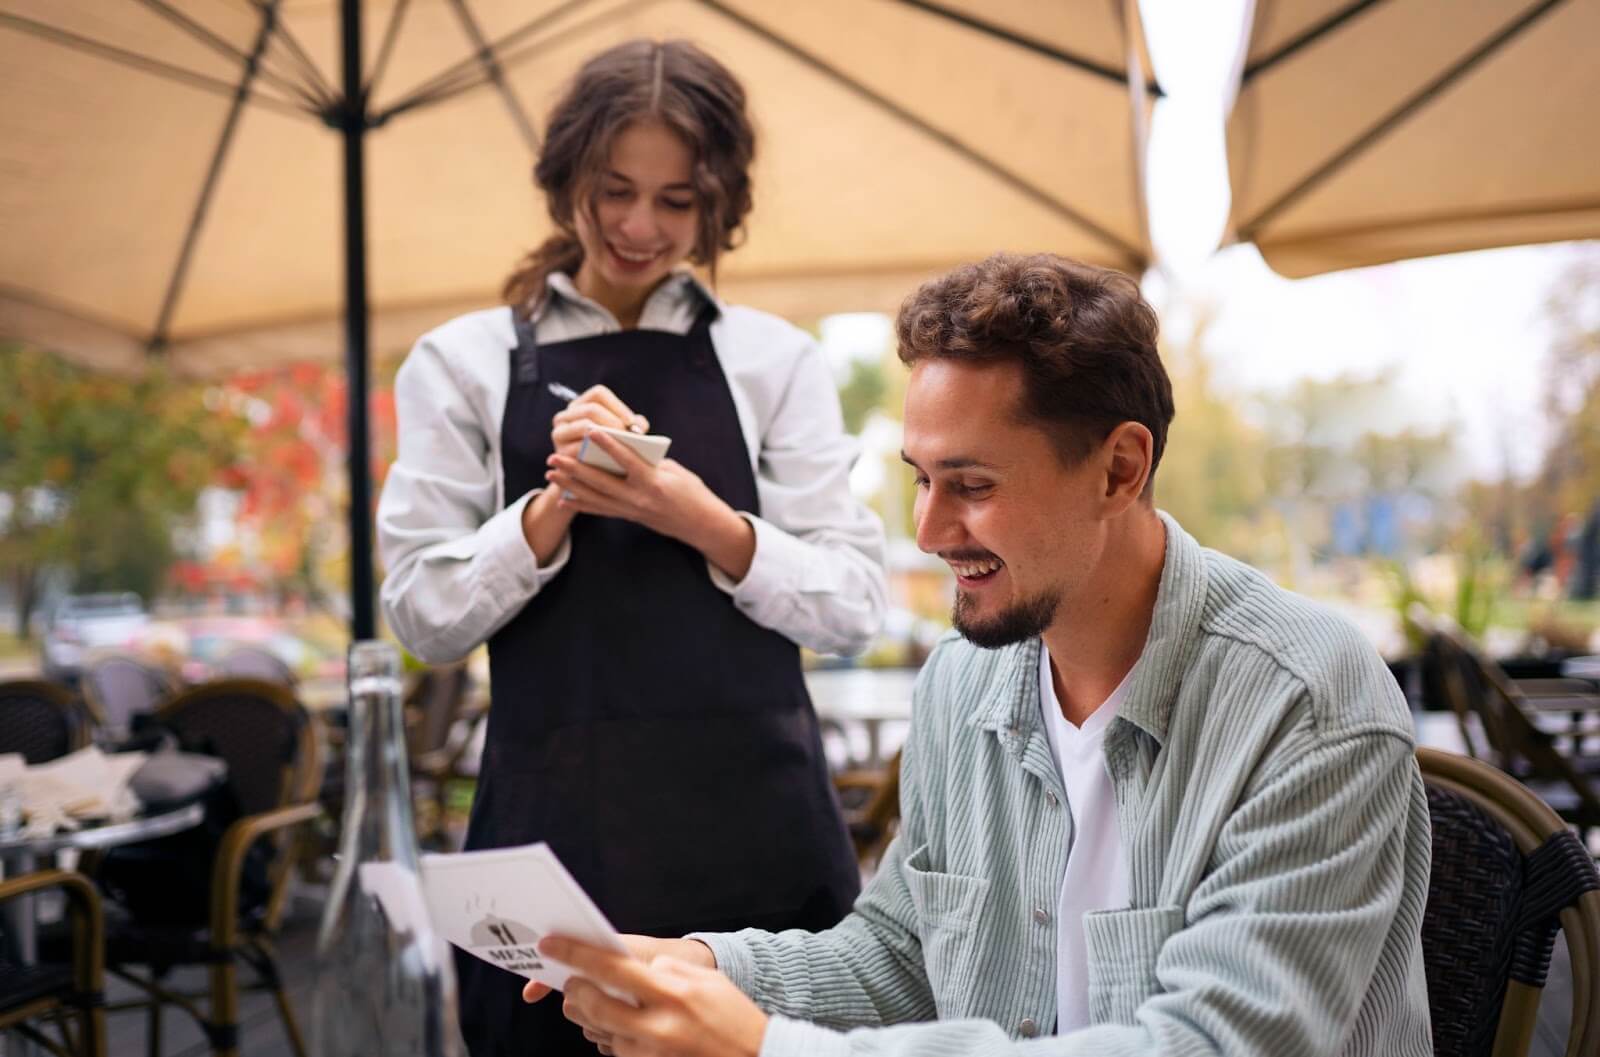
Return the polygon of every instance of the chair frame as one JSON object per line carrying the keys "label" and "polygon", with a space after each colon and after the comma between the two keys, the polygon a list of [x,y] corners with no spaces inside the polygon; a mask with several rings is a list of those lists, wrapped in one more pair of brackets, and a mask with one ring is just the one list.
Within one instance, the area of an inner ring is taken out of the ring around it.
{"label": "chair frame", "polygon": [[[202,684],[179,693],[155,713],[158,719],[214,698],[253,694],[303,718],[294,760],[281,777],[280,806],[235,820],[225,832],[213,863],[208,931],[210,985],[206,993],[188,994],[166,989],[157,978],[130,972],[116,964],[109,971],[145,992],[147,999],[113,1005],[110,1011],[143,1008],[149,1012],[148,1045],[152,1057],[161,1051],[161,1010],[167,1004],[179,1006],[199,1023],[215,1055],[231,1057],[238,1055],[239,995],[241,990],[267,990],[272,993],[292,1049],[300,1057],[308,1055],[305,1040],[283,987],[270,939],[282,918],[294,861],[292,841],[296,828],[318,817],[323,809],[316,798],[322,775],[315,721],[290,689],[275,683],[252,679],[226,679]],[[261,921],[255,927],[244,928],[239,915],[240,888],[246,854],[257,841],[270,838],[278,844],[269,875],[269,893]],[[255,983],[240,987],[238,959],[248,961],[260,977]],[[209,999],[209,1016],[198,1006],[199,999]]]}
{"label": "chair frame", "polygon": [[[106,1057],[106,1036],[104,998],[104,920],[100,892],[82,874],[47,868],[0,882],[0,902],[57,888],[68,896],[68,912],[72,922],[72,995],[52,994],[0,1013],[0,1031],[12,1030],[60,1057]],[[55,1016],[63,1041],[58,1043],[29,1021],[44,1015]],[[64,1013],[74,1008],[79,1025],[76,1043],[69,1032]]]}
{"label": "chair frame", "polygon": [[[1515,779],[1482,761],[1430,748],[1418,748],[1417,759],[1425,782],[1465,799],[1481,809],[1509,833],[1519,852],[1526,858],[1552,840],[1572,833],[1565,822],[1546,804]],[[1573,978],[1573,1005],[1566,1057],[1589,1057],[1600,1052],[1600,904],[1600,886],[1584,892],[1573,905],[1560,911],[1560,925],[1567,938]],[[1508,980],[1493,1050],[1494,1057],[1521,1057],[1528,1053],[1543,988],[1514,979]]]}

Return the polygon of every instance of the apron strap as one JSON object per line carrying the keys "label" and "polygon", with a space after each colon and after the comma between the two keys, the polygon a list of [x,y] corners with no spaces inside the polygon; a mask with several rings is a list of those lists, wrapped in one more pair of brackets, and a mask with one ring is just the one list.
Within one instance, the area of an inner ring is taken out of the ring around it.
{"label": "apron strap", "polygon": [[698,370],[706,370],[714,366],[714,347],[709,337],[709,327],[720,314],[720,308],[715,302],[708,299],[697,316],[687,335],[691,366]]}
{"label": "apron strap", "polygon": [[536,384],[539,379],[538,348],[533,321],[514,311],[513,318],[517,344],[512,353],[512,385],[525,385]]}

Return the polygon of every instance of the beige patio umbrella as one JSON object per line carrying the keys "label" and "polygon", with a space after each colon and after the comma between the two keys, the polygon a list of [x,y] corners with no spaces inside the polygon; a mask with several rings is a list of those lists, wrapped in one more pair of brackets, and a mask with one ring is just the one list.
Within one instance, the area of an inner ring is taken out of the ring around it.
{"label": "beige patio umbrella", "polygon": [[1235,239],[1255,242],[1273,269],[1290,278],[1420,256],[1516,244],[1600,237],[1600,59],[1600,0],[1256,0],[1235,101],[1227,128],[1232,203],[1230,226]]}
{"label": "beige patio umbrella", "polygon": [[37,342],[103,368],[136,366],[154,355],[191,374],[345,354],[352,385],[352,541],[356,634],[371,632],[364,409],[369,351],[393,354],[454,313],[492,304],[509,268],[548,233],[528,176],[545,112],[583,57],[630,36],[690,37],[721,57],[745,82],[762,139],[749,241],[721,267],[724,295],[799,318],[848,309],[891,309],[920,277],[998,249],[1048,249],[1137,271],[1149,257],[1141,195],[1146,58],[1134,0],[98,0],[0,0],[0,337]]}
{"label": "beige patio umbrella", "polygon": [[[1141,107],[1126,85],[1127,56],[1141,39],[1124,0],[952,0],[939,4],[893,0],[579,0],[397,0],[363,5],[373,127],[366,138],[369,291],[375,351],[393,354],[451,313],[495,303],[500,280],[548,228],[528,175],[543,114],[581,59],[634,35],[691,37],[720,57],[745,81],[762,134],[749,242],[724,262],[724,294],[797,317],[850,309],[891,309],[919,277],[1001,247],[1050,249],[1137,271],[1147,260],[1139,171]],[[341,136],[318,115],[338,107],[340,5],[330,2],[245,3],[240,0],[104,0],[92,5],[0,0],[0,211],[7,235],[0,249],[0,333],[45,342],[95,365],[130,363],[154,345],[180,370],[201,371],[340,354],[343,304]],[[486,62],[472,54],[479,40],[493,47]],[[250,96],[236,109],[233,93],[242,81]]]}

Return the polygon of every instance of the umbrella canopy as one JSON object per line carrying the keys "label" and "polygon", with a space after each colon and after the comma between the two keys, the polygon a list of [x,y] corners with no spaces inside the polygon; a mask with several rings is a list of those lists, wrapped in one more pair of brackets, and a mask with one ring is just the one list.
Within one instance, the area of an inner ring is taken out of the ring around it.
{"label": "umbrella canopy", "polygon": [[1593,111],[1600,94],[1600,66],[1594,51],[1600,36],[1600,0],[1256,0],[1235,101],[1227,128],[1232,204],[1229,228],[1238,240],[1256,242],[1268,263],[1281,274],[1296,277],[1406,258],[1516,244],[1600,237],[1600,124]]}
{"label": "umbrella canopy", "polygon": [[[919,278],[997,249],[1049,249],[1136,271],[1148,260],[1141,185],[1145,55],[1133,0],[474,0],[395,0],[362,4],[368,294],[374,351],[393,354],[454,313],[495,303],[503,277],[550,229],[529,175],[545,112],[584,57],[630,36],[687,37],[707,47],[745,82],[761,138],[748,242],[718,269],[723,295],[792,316],[893,307]],[[112,0],[85,5],[46,0],[0,0],[0,219],[0,336],[35,341],[102,368],[139,364],[153,349],[180,371],[198,374],[342,353],[344,224],[340,4],[323,0]]]}

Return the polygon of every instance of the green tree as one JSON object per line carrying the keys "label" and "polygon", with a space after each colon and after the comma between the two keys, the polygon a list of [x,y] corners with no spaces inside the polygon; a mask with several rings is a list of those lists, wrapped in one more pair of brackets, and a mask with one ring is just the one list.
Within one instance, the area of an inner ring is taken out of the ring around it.
{"label": "green tree", "polygon": [[46,569],[65,569],[75,589],[133,589],[148,598],[156,592],[174,555],[173,533],[194,511],[196,497],[219,468],[232,460],[240,423],[207,408],[204,388],[179,382],[157,368],[129,380],[85,371],[35,348],[0,345],[0,563],[17,599],[18,635],[25,635]]}
{"label": "green tree", "polygon": [[1264,500],[1263,467],[1265,440],[1260,430],[1242,417],[1235,402],[1215,384],[1213,362],[1205,341],[1213,315],[1204,309],[1197,314],[1186,338],[1180,343],[1165,343],[1162,352],[1173,388],[1175,415],[1156,477],[1156,504],[1173,514],[1201,543],[1245,555],[1251,552],[1252,525],[1259,517]]}
{"label": "green tree", "polygon": [[1600,496],[1600,247],[1588,245],[1562,273],[1547,302],[1547,315],[1554,334],[1545,367],[1544,406],[1552,427],[1549,444],[1539,475],[1541,489],[1551,507],[1544,512],[1550,521],[1566,512],[1585,512]]}
{"label": "green tree", "polygon": [[871,412],[882,409],[888,386],[881,363],[860,359],[851,361],[849,375],[839,391],[840,402],[846,431],[852,434],[859,434]]}

